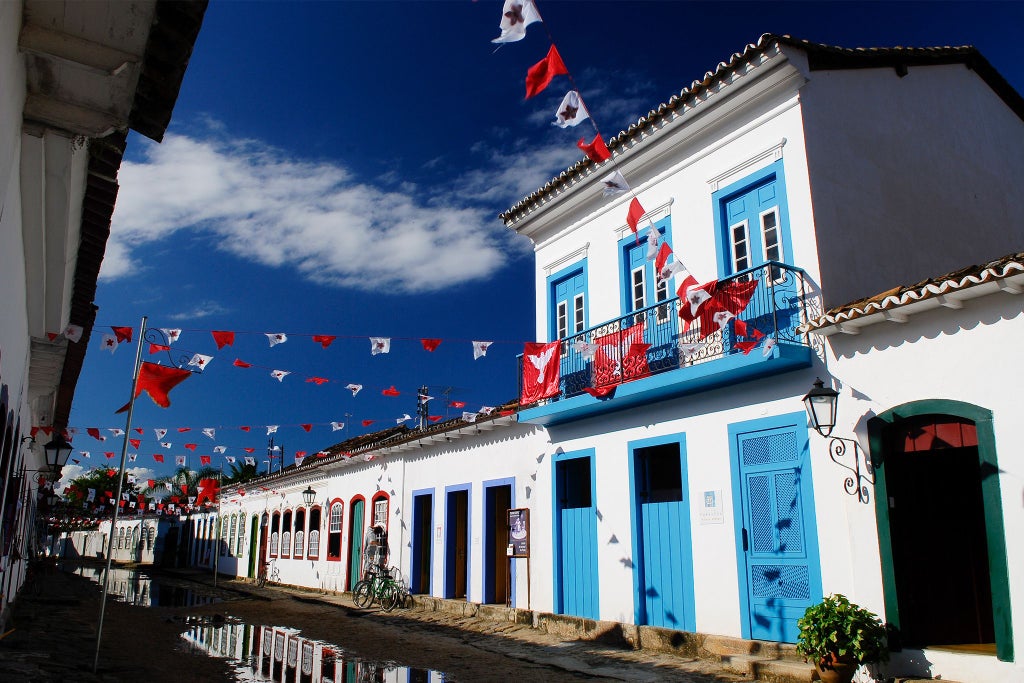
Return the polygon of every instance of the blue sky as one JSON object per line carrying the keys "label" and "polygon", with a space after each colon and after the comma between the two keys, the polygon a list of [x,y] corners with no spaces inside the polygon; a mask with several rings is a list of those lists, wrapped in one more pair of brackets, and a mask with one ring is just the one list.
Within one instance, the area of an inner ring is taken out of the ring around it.
{"label": "blue sky", "polygon": [[[245,446],[266,458],[266,425],[281,425],[276,436],[291,463],[295,451],[315,452],[354,435],[393,425],[405,412],[414,416],[416,388],[429,385],[434,415],[460,415],[441,400],[443,390],[472,410],[513,399],[517,392],[516,355],[534,335],[532,246],[503,227],[496,215],[580,158],[575,139],[594,135],[589,125],[563,131],[548,124],[569,83],[562,77],[536,98],[523,100],[525,70],[545,55],[552,37],[607,139],[768,31],[846,47],[974,44],[1019,92],[1024,90],[1019,50],[1024,3],[538,2],[545,24],[530,26],[526,40],[495,49],[501,1],[459,2],[214,2],[210,5],[164,142],[158,146],[132,133],[120,178],[122,186],[97,296],[97,322],[71,414],[78,468],[108,464],[103,452],[121,449],[106,429],[124,426],[124,417],[113,412],[129,398],[134,345],[122,344],[112,356],[99,345],[109,325],[138,326],[144,314],[152,327],[184,329],[175,352],[213,355],[210,368],[171,391],[172,407],[162,410],[144,396],[136,404],[134,425],[145,429],[136,465],[142,475],[172,471],[175,455],[189,454],[192,467],[219,445],[241,460]],[[235,330],[235,345],[217,351],[209,330]],[[392,337],[391,354],[370,356],[369,336]],[[495,340],[487,357],[473,361],[471,340]],[[310,340],[312,333],[339,336],[327,350]],[[286,332],[290,341],[271,348],[263,333]],[[445,340],[433,354],[422,349],[421,337]],[[167,428],[171,449],[161,447],[152,429]],[[97,426],[109,437],[102,444],[84,433]],[[292,372],[281,383],[269,376],[270,368]],[[343,386],[350,381],[366,387],[355,398]],[[303,381],[312,375],[331,379],[321,386]],[[236,357],[256,366],[248,370],[231,366]],[[349,424],[344,433],[330,430],[332,420]],[[203,427],[217,428],[215,440],[200,434]],[[163,467],[153,462],[153,452],[167,456]],[[380,395],[394,384],[400,397]]]}

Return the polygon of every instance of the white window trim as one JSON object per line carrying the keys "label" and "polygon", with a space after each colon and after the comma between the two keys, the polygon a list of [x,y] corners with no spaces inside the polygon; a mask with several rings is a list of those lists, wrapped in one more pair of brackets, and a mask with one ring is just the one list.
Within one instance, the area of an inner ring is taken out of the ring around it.
{"label": "white window trim", "polygon": [[[586,326],[586,320],[585,297],[584,293],[577,293],[573,299],[573,335],[583,331]],[[582,312],[582,314],[578,320],[576,315],[577,311]]]}
{"label": "white window trim", "polygon": [[[751,267],[751,261],[752,261],[749,224],[748,220],[745,219],[736,223],[730,224],[729,229],[729,240],[730,244],[732,268],[734,274]],[[744,241],[746,246],[748,264],[740,269],[738,262],[738,257],[736,249],[737,244],[735,238],[735,229],[742,224],[744,232]]]}

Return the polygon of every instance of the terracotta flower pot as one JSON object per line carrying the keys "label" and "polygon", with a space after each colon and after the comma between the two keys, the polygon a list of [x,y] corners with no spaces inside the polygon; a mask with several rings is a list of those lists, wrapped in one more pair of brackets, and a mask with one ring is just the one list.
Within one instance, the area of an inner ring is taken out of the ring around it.
{"label": "terracotta flower pot", "polygon": [[850,683],[858,667],[856,663],[845,659],[841,660],[836,658],[834,654],[830,654],[827,658],[815,663],[815,667],[818,675],[823,683]]}

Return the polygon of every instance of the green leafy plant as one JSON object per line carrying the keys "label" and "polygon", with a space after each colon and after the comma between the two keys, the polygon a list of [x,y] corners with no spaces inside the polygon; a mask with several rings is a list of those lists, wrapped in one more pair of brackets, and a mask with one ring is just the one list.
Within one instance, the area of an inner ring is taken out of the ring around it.
{"label": "green leafy plant", "polygon": [[809,660],[829,669],[834,661],[845,661],[859,664],[888,661],[888,650],[886,642],[886,628],[877,615],[851,602],[842,594],[825,597],[822,602],[807,609],[804,615],[797,623],[800,631],[796,650]]}

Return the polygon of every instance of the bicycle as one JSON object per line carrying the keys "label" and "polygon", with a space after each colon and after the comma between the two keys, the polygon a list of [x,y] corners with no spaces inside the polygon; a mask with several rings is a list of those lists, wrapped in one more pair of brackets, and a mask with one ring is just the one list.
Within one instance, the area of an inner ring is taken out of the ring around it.
{"label": "bicycle", "polygon": [[371,565],[367,570],[366,574],[367,578],[360,580],[353,588],[353,602],[360,608],[367,608],[375,601],[379,602],[384,612],[390,612],[397,606],[401,592],[398,584],[392,577],[390,571],[386,568],[381,568]]}
{"label": "bicycle", "polygon": [[273,561],[264,562],[263,564],[257,578],[257,585],[260,587],[264,587],[268,581],[271,583],[280,583],[280,577],[279,570]]}

